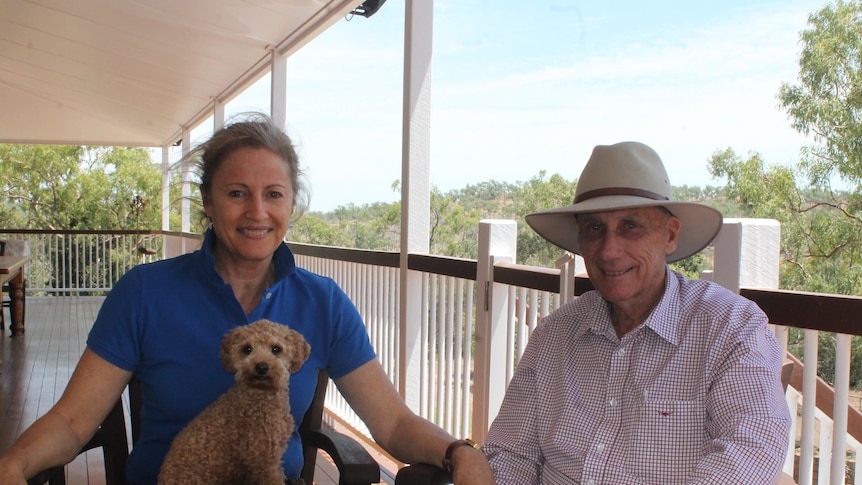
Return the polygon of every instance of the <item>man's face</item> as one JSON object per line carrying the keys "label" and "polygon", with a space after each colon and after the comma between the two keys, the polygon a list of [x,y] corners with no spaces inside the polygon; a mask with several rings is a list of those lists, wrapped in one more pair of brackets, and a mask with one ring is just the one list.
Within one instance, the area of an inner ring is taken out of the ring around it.
{"label": "man's face", "polygon": [[663,293],[666,263],[666,256],[676,249],[680,227],[680,220],[659,207],[646,207],[613,211],[580,214],[577,222],[580,253],[584,259],[591,282],[604,298],[619,308],[640,308],[642,312],[651,309],[658,301]]}

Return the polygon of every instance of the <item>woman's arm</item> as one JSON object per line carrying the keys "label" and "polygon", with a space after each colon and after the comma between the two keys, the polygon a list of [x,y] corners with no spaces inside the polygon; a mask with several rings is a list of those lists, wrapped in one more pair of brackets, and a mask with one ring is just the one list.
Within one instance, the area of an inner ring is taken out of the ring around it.
{"label": "woman's arm", "polygon": [[[456,439],[436,425],[414,414],[406,405],[388,378],[376,358],[335,381],[342,394],[370,430],[376,442],[396,458],[406,463],[425,463],[441,465],[447,448]],[[493,475],[483,453],[468,446],[462,446],[454,449],[452,456],[453,479],[456,484],[494,484]]]}
{"label": "woman's arm", "polygon": [[0,484],[25,484],[25,479],[52,466],[63,465],[73,460],[83,446],[94,434],[100,424],[119,398],[131,376],[130,372],[121,369],[103,359],[86,348],[61,398],[47,413],[32,424],[0,459]]}

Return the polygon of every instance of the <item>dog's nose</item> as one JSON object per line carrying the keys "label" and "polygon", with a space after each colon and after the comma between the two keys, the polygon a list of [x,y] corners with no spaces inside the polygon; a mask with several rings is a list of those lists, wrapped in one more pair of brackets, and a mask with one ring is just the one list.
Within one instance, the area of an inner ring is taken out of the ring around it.
{"label": "dog's nose", "polygon": [[259,363],[255,365],[255,370],[257,374],[261,375],[265,375],[268,371],[268,365],[264,363]]}

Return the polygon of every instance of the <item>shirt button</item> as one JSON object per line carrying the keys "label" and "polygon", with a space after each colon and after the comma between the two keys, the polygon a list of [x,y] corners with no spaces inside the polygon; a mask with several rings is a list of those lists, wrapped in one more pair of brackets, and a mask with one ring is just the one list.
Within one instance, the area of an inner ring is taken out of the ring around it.
{"label": "shirt button", "polygon": [[624,356],[626,352],[625,349],[620,349],[617,353],[620,357]]}
{"label": "shirt button", "polygon": [[605,444],[603,443],[599,443],[596,448],[598,452],[603,452],[605,448]]}
{"label": "shirt button", "polygon": [[616,405],[616,400],[612,398],[608,401],[608,405],[612,407]]}
{"label": "shirt button", "polygon": [[595,485],[595,480],[591,479],[588,479],[585,483],[585,485]]}
{"label": "shirt button", "polygon": [[271,298],[272,294],[271,292],[267,292],[265,296],[265,297],[267,300]]}

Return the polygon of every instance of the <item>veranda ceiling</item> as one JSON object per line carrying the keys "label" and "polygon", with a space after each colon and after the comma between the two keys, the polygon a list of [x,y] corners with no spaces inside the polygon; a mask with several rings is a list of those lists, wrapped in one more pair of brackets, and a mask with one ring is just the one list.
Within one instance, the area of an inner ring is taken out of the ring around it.
{"label": "veranda ceiling", "polygon": [[289,55],[361,4],[359,0],[0,0],[0,143],[147,146],[169,145],[180,137],[182,126],[193,126],[210,115],[214,98],[226,102],[267,72],[273,48],[279,55]]}

